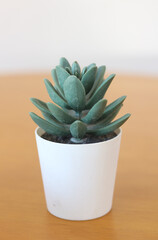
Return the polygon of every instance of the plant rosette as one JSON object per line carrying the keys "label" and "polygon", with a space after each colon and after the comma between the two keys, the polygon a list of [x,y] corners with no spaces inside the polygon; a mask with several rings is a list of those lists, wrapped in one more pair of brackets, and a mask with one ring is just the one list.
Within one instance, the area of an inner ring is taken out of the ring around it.
{"label": "plant rosette", "polygon": [[[122,107],[126,97],[122,96],[107,106],[107,100],[103,98],[115,75],[113,74],[104,79],[105,69],[105,65],[97,68],[95,64],[91,64],[81,70],[79,64],[75,61],[71,67],[66,58],[61,58],[58,66],[52,70],[52,75],[54,82],[54,86],[49,80],[45,79],[46,88],[50,97],[53,102],[46,103],[36,98],[31,98],[32,103],[42,112],[43,118],[31,112],[30,115],[34,122],[39,126],[35,131],[45,195],[48,211],[52,214],[63,219],[74,220],[87,220],[97,218],[103,216],[111,210],[118,158],[121,138],[121,131],[120,126],[124,124],[131,115],[127,114],[115,120],[115,118]],[[67,137],[69,142],[63,142]]]}

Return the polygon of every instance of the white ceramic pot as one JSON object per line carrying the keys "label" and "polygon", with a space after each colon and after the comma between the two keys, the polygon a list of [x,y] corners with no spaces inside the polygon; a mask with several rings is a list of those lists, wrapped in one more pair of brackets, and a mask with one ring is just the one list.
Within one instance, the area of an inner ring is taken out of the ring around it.
{"label": "white ceramic pot", "polygon": [[121,137],[121,131],[119,128],[116,132],[117,136],[110,140],[104,142],[88,144],[68,144],[56,143],[40,138],[44,131],[38,127],[35,132],[39,156],[44,188],[48,211],[52,214],[60,218],[71,220],[87,220],[97,218],[103,216],[111,210],[115,180],[119,152]]}

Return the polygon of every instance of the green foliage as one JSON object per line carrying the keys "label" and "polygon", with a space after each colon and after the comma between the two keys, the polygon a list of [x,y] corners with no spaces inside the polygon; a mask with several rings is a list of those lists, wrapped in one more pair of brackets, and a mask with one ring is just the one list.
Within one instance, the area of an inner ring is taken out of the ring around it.
{"label": "green foliage", "polygon": [[90,110],[84,118],[82,118],[82,121],[86,123],[93,123],[97,121],[102,115],[105,109],[105,108],[107,101],[108,100],[103,99],[99,101],[98,101]]}
{"label": "green foliage", "polygon": [[94,129],[98,129],[102,127],[103,127],[108,124],[116,117],[120,110],[123,105],[122,103],[120,106],[106,116],[102,121],[100,118],[98,122],[97,120],[97,122],[93,127]]}
{"label": "green foliage", "polygon": [[49,113],[49,110],[46,103],[38,99],[34,98],[30,98],[31,102],[41,111],[47,113]]}
{"label": "green foliage", "polygon": [[60,85],[57,77],[56,70],[57,69],[52,69],[51,74],[55,84],[56,89],[62,97],[64,97],[64,93],[63,90]]}
{"label": "green foliage", "polygon": [[100,82],[101,84],[105,73],[106,67],[104,66],[100,66],[97,70],[95,81],[89,93],[87,95],[88,100],[89,99],[97,88],[98,85],[99,87]]}
{"label": "green foliage", "polygon": [[87,67],[84,67],[82,70],[82,75],[81,73],[82,77],[83,77],[83,76],[86,72],[87,71]]}
{"label": "green foliage", "polygon": [[60,66],[57,66],[56,68],[56,72],[59,83],[62,89],[63,89],[63,86],[65,81],[70,75],[65,69]]}
{"label": "green foliage", "polygon": [[101,65],[98,69],[95,63],[85,66],[82,70],[76,60],[72,65],[72,67],[66,58],[61,58],[58,66],[50,72],[54,81],[54,85],[47,79],[44,80],[46,88],[51,99],[55,103],[47,103],[35,98],[31,98],[32,103],[40,110],[44,118],[44,119],[31,112],[30,115],[34,122],[46,132],[58,136],[65,136],[72,135],[72,141],[76,143],[81,143],[86,136],[86,133],[97,136],[104,135],[117,129],[130,117],[130,114],[126,114],[118,119],[113,121],[122,107],[126,96],[122,96],[111,103],[107,106],[107,100],[103,98],[106,92],[115,76],[115,74],[112,74],[104,80],[104,76],[106,67]]}
{"label": "green foliage", "polygon": [[103,98],[106,92],[112,81],[115,76],[113,73],[112,75],[110,75],[107,79],[103,81],[101,85],[98,87],[90,99],[88,100],[86,105],[86,109],[89,109],[96,103],[101,99]]}
{"label": "green foliage", "polygon": [[85,74],[83,76],[81,80],[82,83],[85,89],[86,93],[88,93],[92,87],[94,83],[96,75],[97,67],[91,67],[91,68],[87,70]]}
{"label": "green foliage", "polygon": [[85,90],[80,80],[75,76],[70,76],[65,80],[64,85],[64,91],[65,97],[68,103],[72,108],[74,110],[77,112],[81,112],[84,108],[86,103],[86,97]]}
{"label": "green foliage", "polygon": [[64,136],[69,134],[69,129],[64,126],[59,125],[55,124],[52,122],[48,122],[48,121],[43,119],[34,113],[32,112],[31,111],[30,115],[33,121],[40,127],[45,131],[48,133],[59,136]]}
{"label": "green foliage", "polygon": [[70,64],[66,58],[62,57],[60,60],[60,61],[59,65],[63,68],[67,68],[71,69],[71,68]]}
{"label": "green foliage", "polygon": [[87,130],[87,128],[86,124],[85,124],[81,121],[80,120],[76,120],[76,121],[72,123],[70,127],[70,131],[73,137],[77,139],[82,139],[84,136]]}
{"label": "green foliage", "polygon": [[55,103],[63,108],[68,108],[69,110],[69,106],[67,104],[66,99],[61,96],[50,82],[49,80],[45,79],[44,78],[45,85],[47,89],[49,95],[52,101],[56,102]]}
{"label": "green foliage", "polygon": [[81,77],[81,70],[79,64],[75,61],[72,65],[72,74],[76,76],[76,77],[80,79]]}
{"label": "green foliage", "polygon": [[99,119],[102,120],[106,119],[109,115],[117,110],[122,104],[126,98],[126,96],[123,96],[119,98],[107,106],[101,118]]}
{"label": "green foliage", "polygon": [[47,103],[48,109],[49,107],[50,112],[58,121],[66,124],[70,124],[74,122],[76,119],[72,116],[70,115],[65,111],[54,104],[52,103]]}
{"label": "green foliage", "polygon": [[62,122],[61,124],[51,113],[48,113],[42,112],[42,114],[45,120],[46,120],[50,123],[53,123],[51,124],[58,126],[56,127],[61,126],[62,126]]}
{"label": "green foliage", "polygon": [[100,128],[99,130],[97,129],[88,131],[89,133],[99,136],[104,135],[113,131],[120,127],[130,116],[130,114],[125,114],[124,116],[111,123],[110,123],[104,127]]}

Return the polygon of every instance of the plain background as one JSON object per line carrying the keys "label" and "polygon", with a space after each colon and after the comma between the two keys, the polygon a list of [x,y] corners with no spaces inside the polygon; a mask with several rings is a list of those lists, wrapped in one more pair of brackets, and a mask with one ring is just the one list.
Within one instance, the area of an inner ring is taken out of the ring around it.
{"label": "plain background", "polygon": [[82,66],[90,63],[95,62],[99,65],[103,64],[107,65],[108,71],[117,71],[125,73],[129,73],[149,75],[158,75],[158,0],[107,0],[46,0],[1,0],[0,5],[0,74],[24,72],[50,71],[53,66],[57,65],[60,57],[65,56],[71,61],[77,60]]}

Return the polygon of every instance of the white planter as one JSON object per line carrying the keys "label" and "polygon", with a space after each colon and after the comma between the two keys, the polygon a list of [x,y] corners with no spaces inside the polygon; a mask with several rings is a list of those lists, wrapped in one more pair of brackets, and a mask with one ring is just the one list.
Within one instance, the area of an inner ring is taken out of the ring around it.
{"label": "white planter", "polygon": [[40,138],[44,131],[38,127],[35,132],[39,156],[44,188],[48,211],[52,214],[60,218],[71,220],[87,220],[97,218],[103,216],[111,210],[115,180],[121,137],[121,130],[116,130],[117,136],[110,140],[104,142],[88,144],[66,144],[56,143]]}

